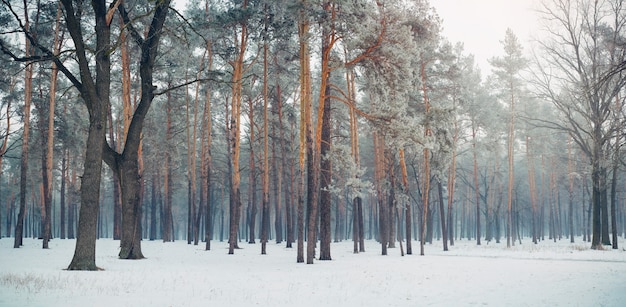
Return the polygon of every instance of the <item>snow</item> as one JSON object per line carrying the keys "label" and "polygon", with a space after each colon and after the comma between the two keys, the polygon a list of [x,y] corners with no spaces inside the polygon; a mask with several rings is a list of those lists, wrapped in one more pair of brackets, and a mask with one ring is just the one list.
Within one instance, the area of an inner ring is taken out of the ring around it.
{"label": "snow", "polygon": [[[143,241],[142,247],[147,260],[117,260],[119,242],[108,239],[98,240],[96,264],[105,271],[91,272],[65,271],[73,254],[75,240],[50,240],[50,249],[44,251],[39,240],[25,239],[23,248],[13,249],[13,238],[2,238],[0,242],[0,306],[317,306],[620,306],[626,306],[626,253],[625,249],[593,251],[579,237],[574,245],[566,239],[556,242],[544,241],[535,246],[529,240],[508,249],[505,243],[476,246],[474,241],[457,241],[448,252],[442,252],[441,241],[425,247],[426,256],[410,255],[401,257],[399,248],[389,249],[389,256],[380,256],[380,245],[373,241],[366,241],[366,253],[352,254],[352,241],[333,243],[331,247],[333,261],[316,261],[314,265],[296,264],[296,249],[286,249],[283,244],[268,243],[266,255],[260,255],[260,244],[250,245],[243,241],[233,255],[228,255],[226,243],[212,242],[212,251],[203,251],[204,245],[194,246],[182,241],[170,243]],[[419,242],[413,242],[414,253],[419,254]]]}

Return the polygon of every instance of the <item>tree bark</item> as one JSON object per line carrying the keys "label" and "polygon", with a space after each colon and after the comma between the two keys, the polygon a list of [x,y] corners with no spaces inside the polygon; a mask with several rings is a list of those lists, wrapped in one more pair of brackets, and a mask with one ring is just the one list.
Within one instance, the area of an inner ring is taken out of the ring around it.
{"label": "tree bark", "polygon": [[80,192],[81,203],[75,252],[68,270],[94,270],[98,269],[95,264],[95,245],[99,205],[100,187],[102,164],[102,155],[105,141],[107,120],[106,119],[106,112],[109,102],[110,78],[110,60],[108,52],[110,48],[110,27],[106,20],[107,7],[104,0],[92,1],[95,18],[96,52],[95,56],[96,70],[96,75],[94,80],[89,67],[90,63],[86,54],[86,50],[79,20],[74,10],[72,0],[61,0],[66,12],[65,16],[67,28],[71,35],[76,50],[81,80],[80,82],[64,71],[66,75],[78,89],[89,111],[89,124],[84,165],[84,172],[82,178]]}
{"label": "tree bark", "polygon": [[530,195],[531,209],[531,224],[532,242],[536,244],[538,240],[537,231],[536,221],[537,217],[537,203],[536,182],[534,164],[533,156],[531,154],[531,148],[530,137],[526,135],[526,152],[528,164],[529,191]]}
{"label": "tree bark", "polygon": [[446,225],[446,218],[444,210],[443,191],[443,189],[442,184],[440,180],[438,180],[437,184],[439,196],[439,206],[442,235],[443,249],[444,251],[448,251],[448,235]]}
{"label": "tree bark", "polygon": [[248,215],[248,227],[249,233],[248,244],[255,244],[256,234],[257,206],[257,183],[256,179],[257,175],[257,171],[255,163],[255,153],[254,149],[256,140],[255,129],[256,124],[254,120],[253,111],[253,100],[249,98],[249,117],[250,125],[249,136],[250,142],[249,178]]}
{"label": "tree bark", "polygon": [[[412,228],[411,209],[411,205],[410,201],[406,203],[405,218],[405,222],[406,244],[406,254],[411,256],[412,252],[412,239],[411,232]],[[409,194],[408,177],[407,169],[406,164],[405,154],[403,149],[400,149],[399,154],[399,161],[402,173],[403,192],[407,195]]]}
{"label": "tree bark", "polygon": [[[233,67],[232,86],[231,108],[230,129],[229,133],[230,145],[231,182],[230,201],[230,205],[229,209],[230,213],[229,234],[229,254],[234,254],[234,249],[238,248],[237,241],[237,237],[241,206],[240,189],[240,169],[239,165],[240,161],[240,117],[241,111],[244,62],[245,52],[247,48],[247,43],[248,35],[246,22],[240,24],[241,28],[235,35],[237,51],[236,59],[231,63]],[[247,0],[242,3],[242,8],[246,10],[248,1]]]}
{"label": "tree bark", "polygon": [[[212,232],[213,223],[212,222],[213,213],[212,190],[212,172],[213,168],[211,151],[212,139],[212,124],[211,101],[211,93],[208,89],[206,92],[205,113],[205,125],[204,131],[206,135],[205,152],[206,181],[206,197],[205,220],[205,250],[210,250],[211,246]],[[212,56],[210,43],[208,41],[207,45],[207,49],[209,53],[209,61],[208,66],[209,70],[212,69]]]}
{"label": "tree bark", "polygon": [[[321,80],[318,109],[318,114],[316,134],[316,151],[315,149],[316,164],[314,169],[315,177],[319,179],[319,184],[316,184],[316,193],[319,193],[320,237],[320,255],[319,260],[331,260],[330,250],[331,236],[331,196],[329,191],[331,180],[331,162],[327,155],[330,150],[331,142],[330,134],[331,134],[330,112],[331,108],[330,87],[330,62],[331,52],[334,42],[334,32],[327,27],[323,27],[321,35]],[[321,4],[324,10],[332,19],[335,16],[334,7],[330,1],[325,1]],[[329,23],[334,22],[331,19]]]}
{"label": "tree bark", "polygon": [[[429,212],[428,211],[429,202],[430,180],[430,151],[427,147],[423,149],[424,165],[424,186],[422,190],[422,200],[423,208],[422,221],[420,235],[420,255],[424,255],[424,245],[426,237],[426,226]],[[425,113],[428,114],[430,110],[430,104],[427,91],[425,68],[426,64],[424,62],[421,64],[422,94],[424,99],[425,109]],[[432,134],[431,133],[428,122],[425,126],[425,136],[428,137]]]}
{"label": "tree bark", "polygon": [[[311,102],[310,54],[308,41],[309,37],[309,21],[305,9],[308,5],[306,0],[301,0],[302,8],[299,13],[298,28],[300,72],[299,71],[300,89],[300,107],[299,160],[300,178],[298,187],[297,228],[298,237],[297,242],[297,263],[304,263],[304,229],[305,219],[304,214],[305,196],[307,204],[307,222],[310,213],[309,198],[313,191],[305,189],[306,182],[310,176],[305,173],[309,163],[308,159],[310,158],[309,151],[311,144],[310,140]],[[313,263],[313,257],[310,257],[309,251],[311,242],[307,241],[307,263]],[[313,243],[312,250],[314,256],[315,247]]]}
{"label": "tree bark", "polygon": [[384,193],[382,187],[382,181],[384,178],[385,163],[384,154],[384,139],[375,131],[373,137],[375,156],[375,184],[377,192],[378,218],[378,239],[381,245],[381,255],[387,255],[387,243],[388,238],[386,206],[384,204]]}
{"label": "tree bark", "polygon": [[[267,54],[268,50],[267,41],[263,45],[263,67],[264,71],[263,76],[263,100],[264,104],[263,109],[263,180],[262,218],[261,243],[262,245],[261,250],[261,254],[266,254],[266,245],[268,240],[269,224],[269,213],[270,208],[269,199],[269,129],[269,107],[268,86],[268,82],[267,78],[268,74],[268,70]],[[267,24],[265,29],[267,31]]]}
{"label": "tree bark", "polygon": [[[166,120],[165,143],[166,150],[164,154],[163,169],[163,187],[164,203],[163,216],[162,218],[163,222],[161,226],[162,236],[163,242],[167,242],[174,241],[173,235],[172,206],[172,182],[171,157],[169,151],[173,137],[171,111],[172,113],[172,102],[171,91],[166,94],[167,99],[165,104],[166,112]],[[171,84],[167,85],[171,87]]]}
{"label": "tree bark", "polygon": [[[24,229],[24,220],[26,212],[26,200],[28,173],[28,163],[30,124],[30,112],[32,97],[33,62],[27,62],[25,67],[24,96],[24,105],[22,143],[22,151],[20,167],[20,184],[19,207],[19,211],[15,227],[14,248],[19,248],[22,244]],[[24,30],[29,32],[30,28],[28,8],[25,2],[24,13]],[[25,57],[30,57],[32,52],[31,42],[27,37],[25,40]]]}
{"label": "tree bark", "polygon": [[[153,70],[163,26],[169,9],[170,0],[156,3],[154,12],[149,29],[144,38],[134,29],[123,3],[117,7],[126,27],[141,50],[141,56],[139,66],[139,70],[141,82],[141,96],[139,102],[134,111],[125,140],[124,151],[120,154],[106,144],[101,156],[119,178],[122,198],[122,227],[119,258],[124,259],[144,259],[141,249],[141,203],[142,195],[141,160],[141,136],[145,117],[154,97],[156,88],[153,84]],[[103,137],[101,142],[106,143]]]}
{"label": "tree bark", "polygon": [[478,173],[477,150],[477,141],[476,137],[477,131],[476,123],[472,123],[472,137],[473,143],[472,141],[473,153],[473,163],[474,171],[473,173],[475,189],[474,187],[475,198],[476,214],[475,212],[476,220],[476,235],[477,245],[481,245],[481,232],[480,213],[481,215],[480,208],[480,199],[479,188]]}

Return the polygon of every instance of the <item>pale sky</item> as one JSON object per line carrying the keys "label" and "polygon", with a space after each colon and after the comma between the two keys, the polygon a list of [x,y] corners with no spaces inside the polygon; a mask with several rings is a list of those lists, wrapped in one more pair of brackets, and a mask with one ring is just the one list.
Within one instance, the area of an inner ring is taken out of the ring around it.
{"label": "pale sky", "polygon": [[503,48],[500,42],[504,39],[506,28],[511,28],[524,48],[526,54],[530,52],[532,38],[536,37],[539,30],[537,16],[533,11],[540,4],[540,0],[430,0],[430,4],[435,8],[439,16],[443,21],[443,35],[453,43],[460,42],[464,43],[466,53],[471,53],[475,55],[475,59],[480,68],[483,77],[490,73],[490,66],[487,61],[491,57],[503,55]]}

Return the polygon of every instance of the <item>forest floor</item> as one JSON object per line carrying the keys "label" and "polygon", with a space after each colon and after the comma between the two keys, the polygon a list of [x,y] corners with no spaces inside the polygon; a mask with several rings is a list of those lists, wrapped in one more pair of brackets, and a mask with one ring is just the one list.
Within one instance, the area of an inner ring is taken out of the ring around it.
{"label": "forest floor", "polygon": [[268,243],[266,255],[260,255],[260,243],[252,245],[242,242],[234,255],[227,255],[227,243],[213,241],[211,251],[204,251],[204,245],[194,246],[182,241],[163,243],[159,241],[143,241],[142,247],[146,260],[117,260],[119,242],[108,239],[98,240],[96,264],[105,270],[96,272],[64,271],[72,258],[75,240],[50,240],[50,249],[42,250],[40,240],[25,239],[23,248],[13,249],[13,238],[1,238],[0,243],[0,306],[298,306],[591,306],[626,306],[626,253],[625,249],[594,251],[578,237],[573,245],[567,238],[557,242],[543,241],[536,245],[527,240],[508,249],[505,243],[484,242],[480,247],[473,241],[458,241],[446,252],[442,252],[441,241],[425,247],[425,256],[419,256],[419,242],[413,242],[414,255],[401,257],[399,248],[389,249],[389,256],[380,256],[380,245],[373,241],[366,241],[366,253],[352,254],[352,241],[333,243],[331,249],[332,261],[316,261],[314,265],[297,264],[295,244],[293,249],[288,249],[282,244]]}

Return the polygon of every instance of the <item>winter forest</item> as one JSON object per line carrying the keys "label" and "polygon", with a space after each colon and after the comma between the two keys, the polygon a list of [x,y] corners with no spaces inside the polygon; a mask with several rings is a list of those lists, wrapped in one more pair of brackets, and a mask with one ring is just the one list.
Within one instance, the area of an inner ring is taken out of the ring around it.
{"label": "winter forest", "polygon": [[442,20],[428,0],[240,0],[146,1],[0,0],[0,238],[18,249],[32,238],[45,250],[55,241],[71,239],[73,252],[63,261],[66,270],[108,270],[95,260],[99,239],[112,239],[116,247],[107,252],[119,259],[150,259],[145,243],[182,241],[207,251],[219,246],[228,248],[218,253],[235,255],[253,250],[270,258],[279,244],[290,253],[284,262],[311,264],[336,258],[335,246],[349,246],[350,253],[428,255],[428,251],[452,251],[461,242],[505,247],[566,242],[590,253],[620,252],[618,244],[626,235],[626,156],[622,148],[626,141],[626,0],[546,0],[538,3],[535,13],[543,33],[531,44],[521,40],[511,29],[502,29],[501,45],[489,60],[490,71],[482,70],[461,42],[451,42],[442,33]]}

